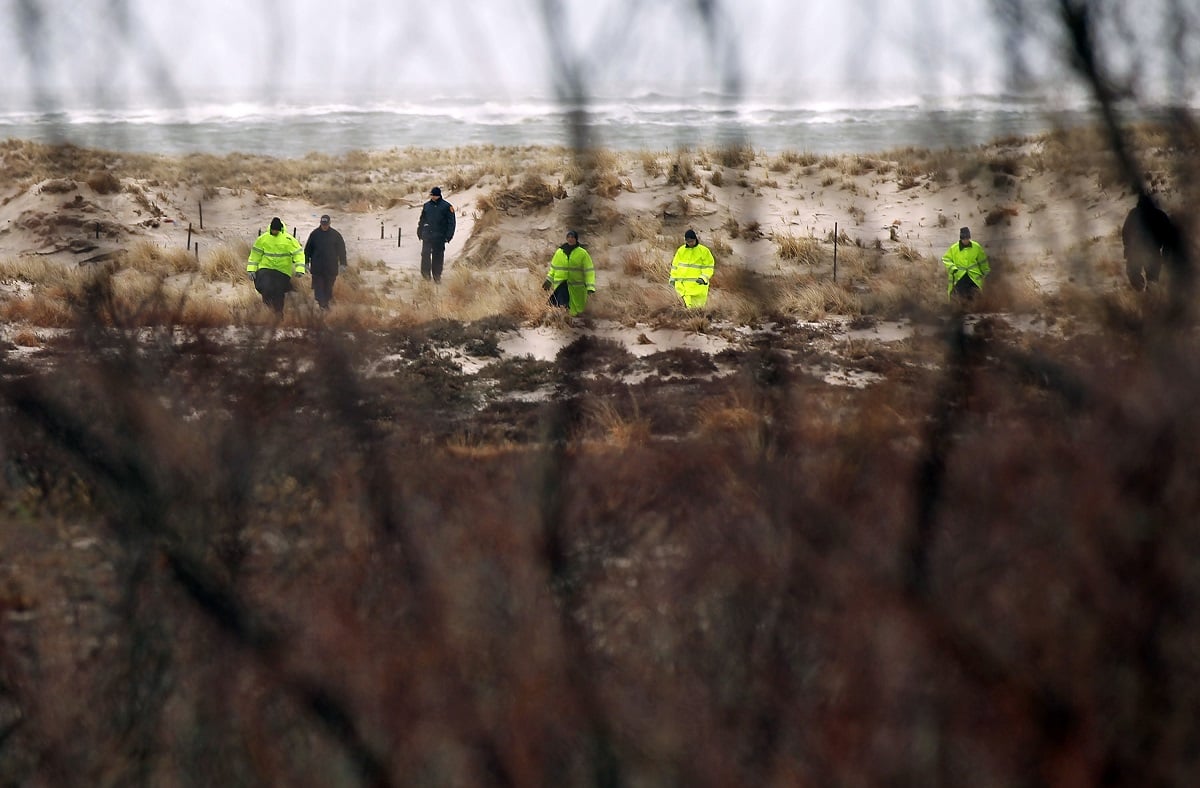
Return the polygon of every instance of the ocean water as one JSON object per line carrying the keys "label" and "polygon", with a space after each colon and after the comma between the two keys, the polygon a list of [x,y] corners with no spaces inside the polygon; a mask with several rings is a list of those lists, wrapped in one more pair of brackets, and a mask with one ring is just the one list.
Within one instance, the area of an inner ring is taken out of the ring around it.
{"label": "ocean water", "polygon": [[37,109],[0,109],[0,138],[14,138],[121,151],[165,154],[206,153],[220,155],[238,152],[292,158],[315,152],[341,154],[350,151],[415,147],[438,148],[483,145],[510,146],[569,146],[578,142],[621,150],[650,150],[747,145],[770,154],[791,151],[821,155],[877,153],[910,146],[927,148],[968,147],[1011,136],[1025,136],[1094,121],[1094,114],[1084,107],[1060,108],[1035,99],[1012,96],[970,96],[951,101],[908,98],[857,106],[852,102],[801,105],[787,100],[707,95],[683,98],[650,93],[631,98],[600,98],[581,105],[539,98],[504,100],[454,97],[415,102],[368,100],[337,104],[201,100],[182,106],[163,108],[151,104],[99,107]]}

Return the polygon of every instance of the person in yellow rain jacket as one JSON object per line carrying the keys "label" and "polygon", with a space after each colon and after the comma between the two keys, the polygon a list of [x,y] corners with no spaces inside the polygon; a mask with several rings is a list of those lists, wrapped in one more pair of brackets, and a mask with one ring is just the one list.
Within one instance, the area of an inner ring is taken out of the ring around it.
{"label": "person in yellow rain jacket", "polygon": [[566,233],[566,242],[556,249],[551,261],[549,270],[543,283],[543,289],[551,292],[549,305],[568,308],[571,315],[575,317],[584,311],[589,295],[596,292],[596,281],[593,262],[587,250],[579,244],[577,231],[571,230]]}
{"label": "person in yellow rain jacket", "polygon": [[263,303],[269,306],[279,315],[283,314],[285,294],[292,290],[292,277],[300,278],[306,274],[304,249],[295,237],[287,232],[281,220],[277,216],[271,220],[269,229],[255,240],[248,258],[247,274],[262,297]]}
{"label": "person in yellow rain jacket", "polygon": [[677,249],[672,264],[670,275],[670,282],[682,299],[687,308],[698,308],[706,305],[711,279],[714,273],[715,261],[709,248],[699,243],[695,230],[689,229],[684,234],[684,244]]}
{"label": "person in yellow rain jacket", "polygon": [[990,271],[990,267],[987,254],[982,245],[971,239],[971,231],[967,226],[960,229],[959,241],[949,247],[942,259],[948,275],[948,296],[956,295],[970,300],[982,289],[984,281]]}

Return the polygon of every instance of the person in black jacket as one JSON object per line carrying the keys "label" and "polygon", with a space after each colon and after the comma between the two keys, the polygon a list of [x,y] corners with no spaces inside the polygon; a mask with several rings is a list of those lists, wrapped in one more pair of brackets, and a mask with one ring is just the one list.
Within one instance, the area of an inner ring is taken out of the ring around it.
{"label": "person in black jacket", "polygon": [[330,216],[324,214],[320,219],[319,227],[310,233],[304,248],[308,271],[312,278],[312,286],[316,301],[320,308],[327,310],[332,299],[334,283],[339,272],[347,270],[347,259],[344,239],[338,231],[332,228]]}
{"label": "person in black jacket", "polygon": [[436,283],[440,282],[443,269],[445,245],[452,240],[456,225],[455,209],[452,205],[442,199],[440,187],[433,187],[430,192],[430,198],[423,206],[418,225],[417,236],[422,242],[421,265],[421,275],[426,281],[431,279]]}
{"label": "person in black jacket", "polygon": [[1135,206],[1128,214],[1122,228],[1123,249],[1128,280],[1135,290],[1145,290],[1149,284],[1158,280],[1163,262],[1178,263],[1184,247],[1182,235],[1168,214],[1161,208],[1150,194],[1140,192]]}

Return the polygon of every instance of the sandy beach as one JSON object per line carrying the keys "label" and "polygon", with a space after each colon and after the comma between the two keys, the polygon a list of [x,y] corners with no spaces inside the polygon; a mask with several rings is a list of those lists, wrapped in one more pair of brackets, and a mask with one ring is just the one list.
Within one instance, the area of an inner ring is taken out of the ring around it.
{"label": "sandy beach", "polygon": [[[12,142],[0,152],[3,197],[0,206],[0,259],[11,273],[32,261],[70,267],[126,258],[132,249],[173,258],[177,269],[185,252],[202,268],[218,257],[227,270],[245,257],[253,238],[277,215],[304,242],[326,212],[346,239],[356,286],[386,301],[411,302],[418,294],[420,245],[414,231],[428,189],[437,184],[456,209],[458,231],[446,251],[447,277],[463,279],[462,288],[479,291],[489,281],[536,291],[550,257],[567,229],[577,229],[596,262],[600,285],[591,312],[619,318],[625,309],[611,297],[630,288],[660,288],[664,300],[672,297],[660,279],[685,229],[693,228],[716,255],[718,272],[710,308],[722,311],[732,271],[833,281],[833,230],[839,239],[843,281],[861,250],[873,250],[881,266],[938,274],[941,255],[967,225],[992,257],[995,281],[1018,281],[1044,295],[1070,280],[1105,288],[1121,284],[1119,227],[1133,200],[1105,171],[1106,165],[1078,133],[1005,141],[966,151],[895,151],[889,154],[833,157],[790,154],[771,156],[751,151],[603,152],[578,157],[558,149],[428,152],[390,163],[384,153],[309,164],[321,176],[271,175],[297,163],[250,157],[172,159],[49,149]],[[235,277],[208,277],[186,282],[192,297],[245,299],[251,287]],[[874,287],[871,275],[858,275],[858,287]],[[816,252],[792,256],[798,244]],[[1161,195],[1170,207],[1170,186]],[[371,186],[332,188],[337,183]],[[341,292],[343,306],[354,299]]]}

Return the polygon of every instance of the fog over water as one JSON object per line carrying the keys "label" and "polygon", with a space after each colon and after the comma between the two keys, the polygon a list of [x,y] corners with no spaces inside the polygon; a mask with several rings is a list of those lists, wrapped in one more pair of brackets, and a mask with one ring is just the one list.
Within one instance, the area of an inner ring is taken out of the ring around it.
{"label": "fog over water", "polygon": [[[748,144],[771,151],[868,152],[903,146],[965,145],[1087,120],[1085,92],[1039,37],[1013,38],[988,0],[916,0],[904,4],[879,0],[742,0],[735,2],[600,0],[501,0],[467,5],[351,0],[344,3],[121,0],[84,4],[61,0],[23,0],[0,12],[0,66],[9,77],[0,89],[0,136],[150,152],[245,152],[297,156],[313,150],[490,144],[571,145],[571,120],[586,119],[589,143],[625,149]],[[1192,102],[1155,73],[1150,63],[1141,78],[1168,103]]]}

